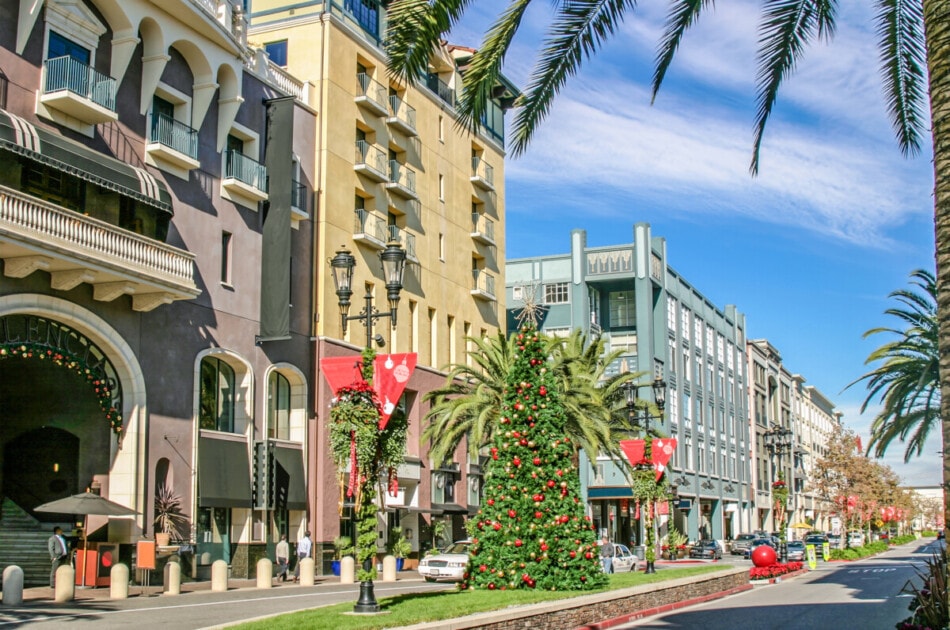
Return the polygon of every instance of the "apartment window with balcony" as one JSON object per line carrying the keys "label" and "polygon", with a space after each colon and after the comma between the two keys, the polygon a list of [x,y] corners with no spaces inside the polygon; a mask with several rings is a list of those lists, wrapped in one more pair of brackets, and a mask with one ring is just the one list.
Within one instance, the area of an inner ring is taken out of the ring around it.
{"label": "apartment window with balcony", "polygon": [[345,12],[351,15],[361,28],[376,39],[380,39],[379,16],[379,3],[374,0],[344,0],[343,5]]}
{"label": "apartment window with balcony", "polygon": [[545,304],[565,304],[569,303],[569,283],[565,282],[558,283],[544,284],[544,296]]}
{"label": "apartment window with balcony", "polygon": [[55,31],[50,31],[47,52],[47,58],[52,59],[63,57],[68,57],[87,66],[91,65],[91,53],[89,49],[67,38]]}
{"label": "apartment window with balcony", "polygon": [[153,239],[166,242],[170,216],[163,212],[157,212],[149,206],[128,197],[119,196],[119,216],[118,225],[122,228]]}
{"label": "apartment window with balcony", "polygon": [[85,181],[61,171],[31,160],[23,160],[23,165],[21,171],[21,182],[24,192],[71,210],[82,211],[85,205]]}
{"label": "apartment window with balcony", "polygon": [[276,65],[283,68],[287,67],[287,56],[288,44],[287,39],[264,44],[265,51],[268,55],[269,59]]}

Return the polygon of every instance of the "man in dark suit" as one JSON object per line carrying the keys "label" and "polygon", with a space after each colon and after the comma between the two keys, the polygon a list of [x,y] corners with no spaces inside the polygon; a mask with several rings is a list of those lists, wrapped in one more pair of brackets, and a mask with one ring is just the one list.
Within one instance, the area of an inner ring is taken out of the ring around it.
{"label": "man in dark suit", "polygon": [[56,570],[61,566],[68,563],[69,555],[67,543],[63,535],[61,527],[56,526],[53,531],[53,535],[48,540],[48,549],[51,559],[52,566],[50,576],[50,587],[54,589],[55,585]]}

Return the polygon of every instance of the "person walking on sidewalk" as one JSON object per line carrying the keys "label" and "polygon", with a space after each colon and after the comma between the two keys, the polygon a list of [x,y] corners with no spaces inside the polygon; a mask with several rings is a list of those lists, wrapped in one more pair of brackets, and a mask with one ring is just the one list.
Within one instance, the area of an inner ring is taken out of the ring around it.
{"label": "person walking on sidewalk", "polygon": [[310,557],[312,549],[311,533],[309,530],[305,532],[304,537],[299,540],[296,547],[297,561],[294,576],[294,580],[295,582],[299,581],[300,571],[300,564],[303,559]]}
{"label": "person walking on sidewalk", "polygon": [[48,549],[51,559],[50,588],[55,588],[56,571],[61,566],[68,563],[69,554],[68,547],[61,528],[57,526],[53,531],[53,535],[48,538]]}
{"label": "person walking on sidewalk", "polygon": [[604,534],[600,548],[600,556],[604,572],[608,574],[612,573],[612,564],[614,553],[614,545],[609,541],[608,537]]}
{"label": "person walking on sidewalk", "polygon": [[275,579],[286,583],[289,565],[289,554],[290,552],[286,534],[282,534],[280,540],[277,545],[275,555],[276,557],[277,571]]}

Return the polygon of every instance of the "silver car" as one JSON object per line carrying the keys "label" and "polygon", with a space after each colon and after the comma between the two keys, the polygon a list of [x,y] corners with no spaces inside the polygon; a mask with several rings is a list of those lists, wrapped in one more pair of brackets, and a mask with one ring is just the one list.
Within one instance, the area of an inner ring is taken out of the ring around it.
{"label": "silver car", "polygon": [[462,581],[469,561],[469,551],[470,541],[459,541],[450,546],[440,553],[424,557],[419,563],[418,572],[427,582],[433,582],[441,580],[452,581]]}

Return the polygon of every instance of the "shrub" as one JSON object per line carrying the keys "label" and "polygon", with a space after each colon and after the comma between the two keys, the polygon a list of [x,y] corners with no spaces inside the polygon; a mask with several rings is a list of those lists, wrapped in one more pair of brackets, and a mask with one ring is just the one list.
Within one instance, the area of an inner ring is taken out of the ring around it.
{"label": "shrub", "polygon": [[750,580],[763,580],[775,578],[786,574],[801,570],[803,566],[803,562],[789,562],[785,564],[776,564],[766,567],[752,567],[750,570]]}
{"label": "shrub", "polygon": [[[931,559],[926,561],[927,571],[916,570],[923,585],[919,588],[909,581],[910,591],[913,596],[908,608],[913,614],[895,626],[900,630],[919,630],[931,628],[946,628],[950,617],[947,604],[948,590],[947,571],[948,563],[944,550],[933,554]],[[903,592],[908,592],[906,586]]]}

